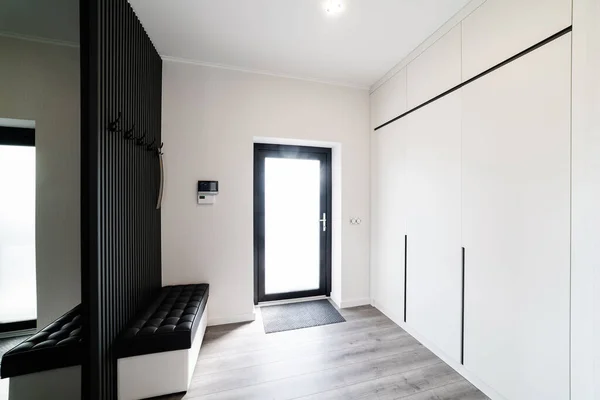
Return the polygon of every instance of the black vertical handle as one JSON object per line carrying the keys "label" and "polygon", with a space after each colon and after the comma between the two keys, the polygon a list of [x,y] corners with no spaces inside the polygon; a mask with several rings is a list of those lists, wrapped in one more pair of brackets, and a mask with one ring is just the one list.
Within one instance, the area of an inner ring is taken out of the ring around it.
{"label": "black vertical handle", "polygon": [[408,242],[407,235],[405,235],[404,242],[404,321],[406,324],[407,318],[407,244]]}
{"label": "black vertical handle", "polygon": [[462,255],[461,259],[462,267],[462,288],[461,309],[461,365],[464,365],[464,341],[465,319],[465,249],[466,248],[462,247]]}

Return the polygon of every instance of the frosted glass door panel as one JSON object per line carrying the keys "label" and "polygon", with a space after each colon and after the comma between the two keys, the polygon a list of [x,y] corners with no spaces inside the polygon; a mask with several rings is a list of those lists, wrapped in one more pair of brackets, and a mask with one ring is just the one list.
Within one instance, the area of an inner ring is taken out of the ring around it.
{"label": "frosted glass door panel", "polygon": [[321,164],[319,160],[272,158],[266,157],[265,162],[265,294],[285,293],[318,289],[320,284],[320,178]]}
{"label": "frosted glass door panel", "polygon": [[20,321],[35,320],[37,315],[36,308],[36,275],[35,252],[35,148],[26,146],[12,146],[0,145],[0,227],[0,324]]}

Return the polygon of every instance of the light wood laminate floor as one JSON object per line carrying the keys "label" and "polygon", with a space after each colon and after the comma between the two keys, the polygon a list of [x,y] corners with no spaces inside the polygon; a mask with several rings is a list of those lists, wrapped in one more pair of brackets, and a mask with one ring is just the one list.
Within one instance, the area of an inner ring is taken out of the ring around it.
{"label": "light wood laminate floor", "polygon": [[270,334],[264,333],[259,309],[257,312],[257,320],[251,323],[208,327],[190,388],[186,394],[174,395],[160,398],[169,400],[216,399],[312,399],[376,399],[435,400],[482,400],[488,398],[411,336],[376,309],[370,306],[340,310],[347,322],[343,323]]}

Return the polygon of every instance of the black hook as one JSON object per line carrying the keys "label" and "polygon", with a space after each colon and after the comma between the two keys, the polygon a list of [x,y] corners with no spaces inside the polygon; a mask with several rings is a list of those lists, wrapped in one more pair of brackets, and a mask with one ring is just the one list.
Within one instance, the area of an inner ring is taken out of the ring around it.
{"label": "black hook", "polygon": [[163,155],[164,153],[163,154],[162,149],[164,145],[164,144],[162,141],[159,147],[158,145],[157,149],[158,155]]}
{"label": "black hook", "polygon": [[125,130],[124,136],[123,134],[124,139],[130,140],[130,139],[134,138],[133,133],[135,129],[135,122],[130,129],[126,131]]}
{"label": "black hook", "polygon": [[116,120],[115,120],[109,124],[108,130],[111,132],[119,132],[118,125],[120,121],[121,117],[121,113],[119,110]]}
{"label": "black hook", "polygon": [[153,146],[156,140],[157,139],[153,139],[152,142],[147,145],[146,150],[149,151],[153,151],[154,149],[154,147]]}
{"label": "black hook", "polygon": [[144,144],[144,139],[146,135],[146,130],[141,137],[136,138],[136,144],[140,146],[143,146]]}

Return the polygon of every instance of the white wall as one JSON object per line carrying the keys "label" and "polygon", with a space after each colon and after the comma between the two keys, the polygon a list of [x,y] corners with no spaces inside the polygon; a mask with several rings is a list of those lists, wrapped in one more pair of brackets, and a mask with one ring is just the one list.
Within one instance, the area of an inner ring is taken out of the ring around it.
{"label": "white wall", "polygon": [[75,48],[22,40],[0,36],[0,118],[34,120],[36,125],[36,260],[38,327],[43,327],[80,302],[80,95],[79,50]]}
{"label": "white wall", "polygon": [[[253,311],[253,145],[255,138],[276,138],[326,142],[334,146],[334,188],[339,183],[342,195],[333,199],[341,202],[341,209],[334,210],[334,218],[342,228],[338,240],[334,239],[334,276],[332,297],[343,306],[369,303],[369,96],[367,91],[289,79],[165,61],[163,69],[163,136],[165,144],[166,181],[162,217],[163,285],[197,282],[208,282],[211,286],[210,323],[215,324],[251,318]],[[218,180],[220,192],[214,206],[197,206],[195,199],[196,182],[203,179]],[[362,218],[362,225],[350,225],[349,218]],[[336,160],[342,168],[336,171]],[[336,248],[341,254],[336,257]]]}

